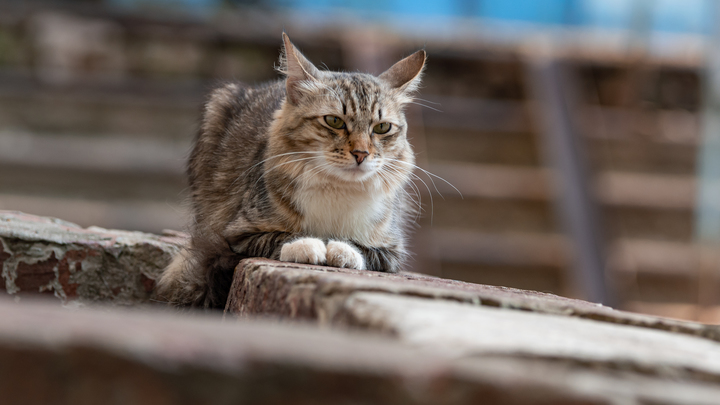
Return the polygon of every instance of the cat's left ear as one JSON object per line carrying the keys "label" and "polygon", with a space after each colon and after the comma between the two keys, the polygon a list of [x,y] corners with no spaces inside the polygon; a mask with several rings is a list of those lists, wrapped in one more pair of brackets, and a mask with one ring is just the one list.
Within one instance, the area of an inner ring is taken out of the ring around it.
{"label": "cat's left ear", "polygon": [[286,83],[286,87],[288,99],[291,103],[297,105],[301,94],[300,83],[308,81],[317,81],[321,73],[310,61],[306,59],[292,43],[287,35],[283,33],[284,50],[281,59],[280,71],[287,75]]}
{"label": "cat's left ear", "polygon": [[401,60],[378,77],[383,80],[393,88],[401,89],[404,92],[411,92],[417,89],[420,83],[420,77],[426,61],[426,54],[424,50],[420,50],[409,56]]}

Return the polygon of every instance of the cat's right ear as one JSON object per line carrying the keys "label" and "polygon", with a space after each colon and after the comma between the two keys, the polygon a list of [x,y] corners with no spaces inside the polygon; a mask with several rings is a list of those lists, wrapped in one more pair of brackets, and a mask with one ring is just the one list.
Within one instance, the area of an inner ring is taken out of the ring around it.
{"label": "cat's right ear", "polygon": [[297,105],[299,100],[302,95],[302,86],[303,82],[317,82],[321,72],[308,60],[304,57],[292,43],[287,35],[283,32],[283,39],[284,45],[280,60],[280,71],[287,75],[286,83],[287,97],[292,104]]}
{"label": "cat's right ear", "polygon": [[416,90],[419,85],[421,74],[425,65],[426,58],[426,54],[424,50],[420,50],[409,56],[401,60],[378,77],[383,80],[393,88],[397,88],[406,93]]}

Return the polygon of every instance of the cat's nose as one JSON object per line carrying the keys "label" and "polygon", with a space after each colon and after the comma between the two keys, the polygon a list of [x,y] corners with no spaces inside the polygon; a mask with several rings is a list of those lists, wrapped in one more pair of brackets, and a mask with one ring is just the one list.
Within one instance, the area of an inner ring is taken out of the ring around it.
{"label": "cat's nose", "polygon": [[349,152],[354,156],[357,163],[359,165],[364,161],[369,154],[367,151],[355,150]]}

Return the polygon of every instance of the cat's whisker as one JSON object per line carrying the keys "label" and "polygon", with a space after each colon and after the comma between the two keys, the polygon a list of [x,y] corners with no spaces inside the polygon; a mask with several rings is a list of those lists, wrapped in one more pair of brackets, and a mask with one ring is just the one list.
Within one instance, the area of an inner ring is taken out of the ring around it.
{"label": "cat's whisker", "polygon": [[414,199],[412,194],[411,194],[406,190],[401,190],[403,191],[417,208],[415,210],[414,208],[415,214],[413,220],[416,224],[422,212],[422,206]]}
{"label": "cat's whisker", "polygon": [[325,171],[325,166],[327,166],[327,164],[322,164],[324,165],[320,165],[314,168],[309,171],[303,172],[303,176],[313,176]]}
{"label": "cat's whisker", "polygon": [[[438,194],[439,195],[440,195],[443,200],[445,199],[441,192],[438,190],[437,186],[432,178],[433,177],[428,176],[429,180],[430,180],[433,187]],[[424,170],[420,168],[415,165],[413,165],[414,167],[424,171]],[[398,159],[398,162],[402,163],[406,163],[408,162],[399,161]],[[425,173],[426,175],[428,174],[426,173]]]}
{"label": "cat's whisker", "polygon": [[379,172],[378,173],[378,177],[380,177],[380,180],[385,187],[389,189],[391,188],[390,181],[388,178],[383,175],[383,173]]}
{"label": "cat's whisker", "polygon": [[[383,169],[389,170],[387,171],[393,170],[393,172],[401,177],[403,176],[403,175],[399,167],[396,166],[388,161],[388,163],[387,161],[383,167]],[[409,186],[415,191],[421,205],[422,199],[421,194],[415,183],[412,182],[408,182]]]}
{"label": "cat's whisker", "polygon": [[309,157],[296,159],[286,162],[285,162],[275,165],[265,171],[267,172],[285,165],[308,160],[316,159],[315,155],[314,157]]}
{"label": "cat's whisker", "polygon": [[386,187],[389,189],[391,189],[391,182],[384,174],[382,170],[378,170],[377,173],[378,176]]}
{"label": "cat's whisker", "polygon": [[410,182],[411,187],[413,191],[413,195],[414,195],[416,199],[416,203],[418,206],[420,212],[424,211],[423,207],[422,206],[422,197],[420,192],[416,185],[414,183]]}
{"label": "cat's whisker", "polygon": [[430,198],[431,206],[431,225],[432,227],[434,216],[434,203],[432,194],[429,187],[428,186],[421,178],[413,173],[410,173],[410,175],[418,180],[424,184],[428,191],[428,193]]}
{"label": "cat's whisker", "polygon": [[296,151],[294,152],[283,153],[281,154],[275,155],[263,160],[260,162],[252,166],[248,169],[244,171],[242,175],[243,175],[252,169],[272,159],[290,155],[303,154],[313,154],[317,155],[319,154],[323,154],[323,152],[317,151]]}
{"label": "cat's whisker", "polygon": [[406,190],[402,188],[402,192],[406,194],[408,197],[418,209],[418,211],[422,210],[422,207],[415,197],[416,196],[414,193],[412,194]]}
{"label": "cat's whisker", "polygon": [[[413,190],[413,195],[404,188],[399,189],[409,197],[409,198],[417,207],[416,215],[414,221],[416,221],[422,211],[423,211],[421,201],[421,197],[419,191],[412,181],[408,183]],[[378,172],[382,174],[382,171]],[[390,172],[388,169],[388,174]]]}
{"label": "cat's whisker", "polygon": [[423,183],[427,190],[430,198],[431,206],[431,227],[433,223],[434,211],[434,203],[432,193],[429,187],[426,182],[422,180],[419,176],[411,172],[410,171],[409,175],[414,178]]}
{"label": "cat's whisker", "polygon": [[385,162],[385,163],[381,168],[379,171],[385,171],[389,174],[393,174],[395,176],[393,177],[401,178],[405,176],[398,167],[395,166],[387,162]]}
{"label": "cat's whisker", "polygon": [[261,176],[260,175],[254,184],[253,187],[257,186],[257,184],[266,174],[275,169],[288,164],[314,159],[317,157],[313,156],[311,157],[303,158],[292,160],[288,162],[281,163],[271,167],[264,171]]}
{"label": "cat's whisker", "polygon": [[436,178],[444,182],[454,189],[461,197],[462,198],[464,198],[460,190],[451,183],[445,179],[420,167],[414,164],[396,159],[392,159],[392,161],[409,165],[420,170],[430,177],[431,176]]}
{"label": "cat's whisker", "polygon": [[242,178],[250,171],[254,168],[272,159],[279,158],[284,156],[300,154],[323,154],[323,152],[317,151],[297,151],[293,152],[284,153],[272,156],[261,161],[255,164],[241,173],[233,182],[232,185],[234,185],[238,180]]}
{"label": "cat's whisker", "polygon": [[323,176],[323,181],[327,179],[328,175],[329,175],[328,168],[332,169],[332,167],[329,163],[325,162],[324,163],[315,167],[308,171],[303,172],[300,176],[307,176],[308,178],[322,173],[324,177]]}
{"label": "cat's whisker", "polygon": [[421,211],[423,210],[422,205],[422,196],[419,189],[415,183],[414,182],[410,182],[407,184],[409,184],[415,194],[417,198],[417,202]]}
{"label": "cat's whisker", "polygon": [[431,104],[440,105],[442,104],[438,102],[434,102],[429,100],[416,97],[413,97],[413,100],[417,100]]}
{"label": "cat's whisker", "polygon": [[409,104],[413,104],[427,108],[437,112],[441,112],[442,113],[443,111],[430,106],[428,106],[424,104],[412,101],[409,102]]}

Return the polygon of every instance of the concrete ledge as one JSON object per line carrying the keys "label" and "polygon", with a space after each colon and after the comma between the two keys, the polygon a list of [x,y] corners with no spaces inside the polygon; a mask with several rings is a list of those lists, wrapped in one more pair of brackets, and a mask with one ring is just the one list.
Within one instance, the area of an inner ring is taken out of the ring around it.
{"label": "concrete ledge", "polygon": [[362,332],[376,332],[411,347],[450,357],[464,364],[486,363],[490,358],[498,361],[497,367],[522,368],[534,362],[535,372],[548,376],[557,372],[552,381],[569,381],[566,374],[581,373],[591,385],[607,378],[637,382],[617,389],[626,390],[640,403],[638,398],[651,394],[633,385],[639,383],[653,385],[652,394],[662,398],[661,403],[675,403],[670,392],[676,389],[690,394],[676,403],[720,403],[720,397],[699,399],[695,395],[711,386],[720,388],[720,346],[717,327],[624,312],[582,301],[529,291],[465,283],[411,273],[389,274],[278,262],[262,259],[247,259],[237,267],[226,310],[225,319],[265,316],[288,320],[306,320],[322,326]]}
{"label": "concrete ledge", "polygon": [[567,386],[541,375],[535,377],[522,370],[493,370],[493,363],[457,366],[450,357],[405,346],[381,337],[317,329],[301,325],[282,325],[263,322],[222,322],[219,317],[148,312],[108,311],[84,309],[72,312],[53,305],[35,302],[19,304],[0,300],[0,389],[3,404],[86,404],[120,403],[139,405],[150,404],[399,404],[610,404],[599,393]]}
{"label": "concrete ledge", "polygon": [[315,320],[321,324],[332,324],[338,322],[360,322],[350,319],[345,311],[346,303],[351,295],[362,292],[377,292],[395,295],[458,302],[477,306],[494,307],[581,318],[616,324],[668,331],[720,341],[720,327],[676,320],[615,310],[601,305],[539,292],[502,287],[474,284],[413,273],[390,274],[279,262],[265,259],[246,259],[237,267],[225,312],[239,316],[260,315],[270,315],[293,319]]}
{"label": "concrete ledge", "polygon": [[142,303],[148,300],[156,279],[175,253],[186,240],[182,233],[171,233],[161,236],[137,232],[110,230],[95,227],[85,228],[61,220],[8,211],[0,211],[0,266],[6,292],[19,298],[30,293],[50,293],[65,303],[111,302],[124,305]]}
{"label": "concrete ledge", "polygon": [[679,377],[663,379],[627,370],[612,370],[529,356],[479,353],[461,356],[376,335],[315,328],[308,325],[250,320],[236,322],[205,314],[93,309],[68,310],[51,303],[24,300],[23,304],[0,299],[0,389],[3,404],[78,404],[121,403],[137,405],[180,404],[413,404],[582,405],[605,404],[715,404],[720,396],[720,389],[716,383]]}

